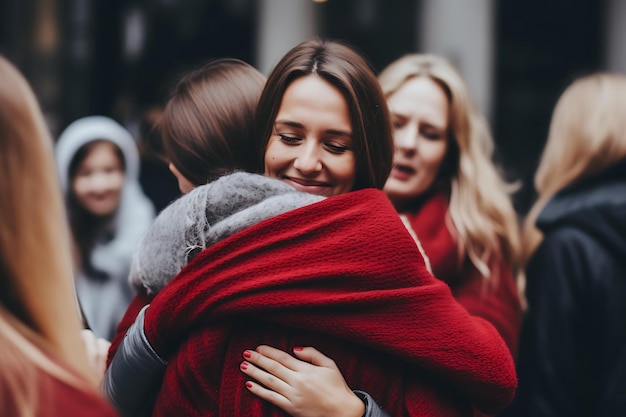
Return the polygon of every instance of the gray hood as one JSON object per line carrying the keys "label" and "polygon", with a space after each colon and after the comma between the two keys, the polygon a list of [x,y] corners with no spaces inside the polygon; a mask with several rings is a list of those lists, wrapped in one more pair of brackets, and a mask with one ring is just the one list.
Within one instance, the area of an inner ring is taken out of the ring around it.
{"label": "gray hood", "polygon": [[119,277],[127,278],[128,270],[133,253],[141,236],[146,232],[155,216],[154,208],[151,202],[144,194],[138,181],[140,163],[136,144],[130,133],[114,120],[103,116],[91,116],[77,120],[69,125],[60,135],[55,148],[55,153],[60,182],[67,199],[69,191],[69,169],[71,161],[76,153],[83,145],[98,140],[107,140],[117,145],[124,155],[126,170],[120,205],[109,229],[113,236],[113,240],[95,245],[91,258],[93,266],[97,269],[106,272],[115,279]]}

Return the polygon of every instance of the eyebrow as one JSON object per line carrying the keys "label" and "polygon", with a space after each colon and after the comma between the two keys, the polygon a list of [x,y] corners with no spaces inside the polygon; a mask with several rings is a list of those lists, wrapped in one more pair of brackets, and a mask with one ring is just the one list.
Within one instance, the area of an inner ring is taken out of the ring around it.
{"label": "eyebrow", "polygon": [[[427,120],[422,120],[420,124],[423,124],[429,127],[439,130],[447,130],[447,127],[444,122],[444,124],[440,125]],[[405,119],[405,120],[410,118],[410,117],[400,113],[396,112],[391,112],[391,114],[392,118]]]}
{"label": "eyebrow", "polygon": [[[273,126],[280,125],[278,124],[298,129],[305,129],[305,126],[300,123],[294,121],[288,120],[276,120]],[[333,136],[343,136],[347,138],[352,139],[352,133],[346,131],[333,129],[323,131],[327,134]]]}

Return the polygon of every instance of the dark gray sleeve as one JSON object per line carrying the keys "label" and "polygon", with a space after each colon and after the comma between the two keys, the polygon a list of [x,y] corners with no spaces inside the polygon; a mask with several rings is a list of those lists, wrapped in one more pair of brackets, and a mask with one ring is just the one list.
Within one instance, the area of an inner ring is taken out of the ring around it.
{"label": "dark gray sleeve", "polygon": [[156,396],[162,384],[163,376],[168,363],[156,353],[149,343],[144,332],[144,316],[147,306],[141,310],[132,326],[128,330],[105,375],[102,387],[103,395],[118,411],[122,417],[137,417],[150,416]]}
{"label": "dark gray sleeve", "polygon": [[363,417],[390,417],[390,415],[379,406],[368,393],[364,392],[365,391],[354,390],[354,392],[365,404],[365,412]]}

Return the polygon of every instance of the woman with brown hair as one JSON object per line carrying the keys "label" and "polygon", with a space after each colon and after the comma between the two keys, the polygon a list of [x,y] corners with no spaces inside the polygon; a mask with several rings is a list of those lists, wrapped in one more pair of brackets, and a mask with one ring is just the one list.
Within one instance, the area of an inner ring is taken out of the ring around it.
{"label": "woman with brown hair", "polygon": [[96,390],[96,379],[89,368],[84,345],[80,338],[81,325],[73,289],[70,239],[52,149],[52,142],[34,95],[25,79],[6,59],[0,56],[0,165],[3,171],[0,188],[0,217],[3,223],[0,234],[0,343],[2,351],[0,358],[0,408],[3,414],[22,417],[83,415],[111,417],[116,414],[99,396]]}
{"label": "woman with brown hair", "polygon": [[258,164],[256,149],[257,145],[254,129],[255,114],[258,101],[266,78],[252,66],[238,59],[222,58],[210,62],[182,77],[175,88],[157,127],[163,141],[164,152],[168,160],[170,169],[179,181],[179,187],[183,193],[189,192],[193,187],[205,184],[235,170],[252,171]]}
{"label": "woman with brown hair", "polygon": [[[379,81],[389,106],[394,129],[395,150],[391,172],[384,186],[384,192],[418,238],[430,263],[434,276],[448,284],[456,300],[472,314],[490,322],[505,340],[512,354],[516,354],[522,312],[515,279],[519,267],[520,243],[517,219],[509,194],[511,187],[504,182],[491,158],[494,146],[486,121],[474,106],[467,85],[453,66],[444,58],[428,54],[409,54],[393,62],[380,73]],[[263,351],[288,362],[291,367],[301,367],[313,378],[319,378],[313,367],[264,347]],[[318,362],[329,361],[319,352],[311,350],[306,355]],[[308,384],[322,392],[326,383],[321,378]],[[321,401],[310,401],[312,412]],[[276,395],[259,389],[261,395]],[[295,398],[299,389],[293,389]],[[303,359],[301,352],[294,354]]]}

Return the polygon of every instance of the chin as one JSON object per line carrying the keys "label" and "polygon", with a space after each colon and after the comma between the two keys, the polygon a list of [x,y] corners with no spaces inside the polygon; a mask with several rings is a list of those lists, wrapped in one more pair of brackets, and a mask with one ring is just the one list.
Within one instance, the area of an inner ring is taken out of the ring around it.
{"label": "chin", "polygon": [[93,208],[89,210],[94,216],[101,217],[106,217],[111,215],[116,211],[117,207],[117,206],[112,208],[110,207],[103,207]]}

